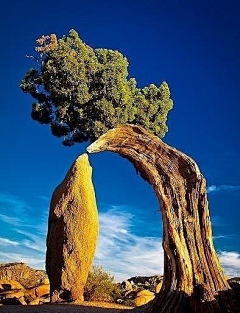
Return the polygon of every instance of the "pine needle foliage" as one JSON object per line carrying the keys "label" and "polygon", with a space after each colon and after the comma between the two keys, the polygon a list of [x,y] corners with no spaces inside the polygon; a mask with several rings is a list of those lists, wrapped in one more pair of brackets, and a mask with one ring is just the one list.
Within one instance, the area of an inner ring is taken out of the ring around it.
{"label": "pine needle foliage", "polygon": [[166,123],[169,112],[173,106],[168,85],[165,81],[158,86],[151,84],[143,88],[138,88],[136,80],[129,77],[128,70],[129,64],[127,58],[118,51],[107,49],[94,49],[85,44],[75,30],[71,30],[68,35],[58,38],[53,34],[37,39],[35,50],[38,56],[33,58],[37,61],[35,68],[30,68],[22,80],[20,86],[24,93],[28,93],[34,98],[31,117],[42,124],[49,124],[53,135],[59,137],[63,137],[63,145],[70,146],[77,142],[93,141],[110,129],[126,123],[141,125],[162,139],[168,130]]}

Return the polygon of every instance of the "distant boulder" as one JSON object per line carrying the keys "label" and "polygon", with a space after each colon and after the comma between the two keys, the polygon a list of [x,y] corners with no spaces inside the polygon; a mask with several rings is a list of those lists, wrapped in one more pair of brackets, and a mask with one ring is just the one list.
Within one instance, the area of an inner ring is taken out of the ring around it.
{"label": "distant boulder", "polygon": [[141,290],[143,291],[139,291],[136,296],[135,301],[134,301],[136,306],[141,306],[146,304],[155,298],[155,294],[152,292],[148,290]]}
{"label": "distant boulder", "polygon": [[33,305],[45,303],[50,301],[50,287],[48,278],[45,271],[41,270],[36,270],[30,267],[23,263],[9,263],[5,264],[0,264],[0,304],[10,304]]}
{"label": "distant boulder", "polygon": [[0,280],[12,280],[16,281],[26,288],[30,288],[35,287],[42,284],[44,282],[48,281],[47,273],[43,270],[37,270],[32,268],[28,266],[24,263],[6,263],[4,264],[0,264]]}

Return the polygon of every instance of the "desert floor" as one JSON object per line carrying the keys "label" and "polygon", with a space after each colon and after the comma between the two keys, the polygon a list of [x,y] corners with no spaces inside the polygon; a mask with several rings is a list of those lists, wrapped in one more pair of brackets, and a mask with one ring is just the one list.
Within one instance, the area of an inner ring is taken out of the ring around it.
{"label": "desert floor", "polygon": [[57,313],[119,313],[123,311],[129,310],[132,308],[130,307],[120,305],[101,302],[87,302],[87,303],[76,305],[78,304],[66,304],[52,305],[46,304],[42,305],[30,306],[12,305],[0,306],[0,312],[3,313],[52,313],[50,312]]}

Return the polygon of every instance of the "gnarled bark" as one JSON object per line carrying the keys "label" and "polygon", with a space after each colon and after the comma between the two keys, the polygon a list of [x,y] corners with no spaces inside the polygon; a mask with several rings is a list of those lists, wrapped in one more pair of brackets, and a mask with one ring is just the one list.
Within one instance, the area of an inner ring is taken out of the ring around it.
{"label": "gnarled bark", "polygon": [[152,303],[144,308],[144,312],[158,313],[169,312],[192,312],[196,313],[205,312],[232,312],[231,305],[225,298],[230,288],[225,277],[213,244],[212,233],[206,190],[206,182],[197,165],[190,157],[163,142],[157,137],[151,134],[141,127],[132,125],[124,125],[109,131],[88,147],[88,152],[93,153],[107,150],[116,152],[130,160],[143,177],[153,186],[161,207],[163,223],[164,273],[163,285],[160,292]]}
{"label": "gnarled bark", "polygon": [[98,238],[98,215],[94,190],[92,182],[92,169],[89,163],[87,154],[83,154],[74,162],[63,181],[55,190],[52,197],[50,209],[47,242],[46,268],[50,283],[51,302],[72,301],[83,301],[83,296],[84,288],[94,256]]}

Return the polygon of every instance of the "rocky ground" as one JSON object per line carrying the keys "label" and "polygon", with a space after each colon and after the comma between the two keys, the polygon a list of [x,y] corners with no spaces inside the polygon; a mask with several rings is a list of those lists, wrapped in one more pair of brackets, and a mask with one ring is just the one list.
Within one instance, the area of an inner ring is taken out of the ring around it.
{"label": "rocky ground", "polygon": [[[35,270],[23,263],[9,263],[0,265],[0,303],[5,306],[14,304],[25,305],[33,305],[46,304],[50,302],[49,293],[50,289],[49,282],[45,271],[41,270]],[[156,276],[144,277],[136,276],[138,277],[133,277],[118,284],[120,288],[121,292],[117,301],[117,305],[140,306],[152,300],[159,291],[162,283],[162,276]]]}
{"label": "rocky ground", "polygon": [[63,304],[53,305],[47,304],[35,306],[17,306],[12,305],[0,306],[0,312],[3,313],[60,313],[118,313],[132,309],[132,307],[115,304],[101,302],[95,303],[97,302],[84,302],[86,303],[75,305],[77,304]]}
{"label": "rocky ground", "polygon": [[[107,312],[111,313],[118,312],[129,309],[136,306],[140,306],[145,304],[152,300],[160,290],[161,288],[163,277],[159,275],[146,277],[138,276],[130,278],[118,284],[122,293],[117,300],[117,303],[95,302],[85,302],[78,304],[63,304],[55,305],[49,304],[50,299],[49,294],[50,289],[49,282],[45,271],[39,270],[35,270],[23,263],[9,263],[0,265],[0,312],[8,313],[15,312],[32,312],[36,313],[53,312],[78,312],[89,313],[93,312],[102,313]],[[236,277],[228,280],[232,288],[236,299],[240,297],[240,278]],[[12,304],[18,304],[17,307]]]}
{"label": "rocky ground", "polygon": [[154,275],[156,276],[151,276],[147,277],[139,276],[133,277],[126,280],[119,284],[122,291],[122,297],[121,297],[116,301],[119,303],[127,303],[131,305],[131,304],[135,306],[140,306],[147,303],[147,302],[151,301],[160,290],[161,288],[163,277],[159,275]]}

